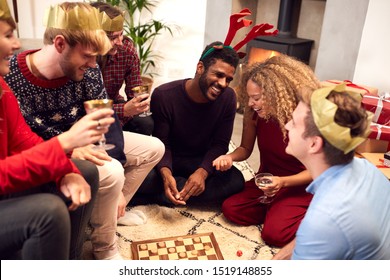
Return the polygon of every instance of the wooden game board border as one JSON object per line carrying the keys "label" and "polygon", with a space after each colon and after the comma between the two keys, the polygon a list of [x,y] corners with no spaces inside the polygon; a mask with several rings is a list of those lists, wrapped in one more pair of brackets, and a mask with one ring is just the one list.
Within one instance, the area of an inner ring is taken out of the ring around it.
{"label": "wooden game board border", "polygon": [[186,235],[176,236],[166,237],[153,239],[137,241],[133,241],[131,244],[132,259],[135,260],[139,260],[138,248],[138,244],[139,245],[147,243],[155,243],[169,241],[179,238],[191,238],[202,237],[206,236],[210,237],[212,245],[218,259],[219,260],[224,260],[220,249],[213,232],[205,232],[207,233],[190,234]]}

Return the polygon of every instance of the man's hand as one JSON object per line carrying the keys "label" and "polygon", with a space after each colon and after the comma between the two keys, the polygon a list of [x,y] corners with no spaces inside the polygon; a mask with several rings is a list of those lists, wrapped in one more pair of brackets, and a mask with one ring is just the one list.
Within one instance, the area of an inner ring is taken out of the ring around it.
{"label": "man's hand", "polygon": [[150,95],[146,93],[138,96],[134,96],[132,99],[125,103],[124,108],[124,116],[127,117],[132,117],[136,115],[140,114],[148,110],[150,105]]}
{"label": "man's hand", "polygon": [[178,192],[175,178],[173,177],[170,169],[165,167],[162,167],[160,171],[163,181],[165,194],[168,199],[173,203],[176,205],[186,205],[185,201],[181,200],[179,192]]}
{"label": "man's hand", "polygon": [[82,147],[96,142],[101,138],[103,134],[107,132],[110,126],[115,120],[111,115],[115,112],[111,109],[101,109],[86,115],[78,121],[67,131],[57,136],[59,142],[66,153],[78,147]]}
{"label": "man's hand", "polygon": [[203,168],[199,168],[189,177],[180,193],[180,200],[186,201],[192,196],[197,196],[204,192],[205,188],[205,180],[207,179],[208,173]]}
{"label": "man's hand", "polygon": [[75,173],[66,174],[62,179],[60,183],[60,190],[64,195],[65,197],[69,198],[72,202],[68,208],[71,212],[75,210],[79,207],[89,202],[91,198],[91,193],[89,184],[85,180],[80,174]]}
{"label": "man's hand", "polygon": [[93,144],[90,145],[78,148],[73,150],[72,157],[72,158],[86,160],[90,161],[95,164],[100,166],[104,165],[104,161],[111,161],[112,159],[107,153],[105,150],[101,149],[95,149]]}

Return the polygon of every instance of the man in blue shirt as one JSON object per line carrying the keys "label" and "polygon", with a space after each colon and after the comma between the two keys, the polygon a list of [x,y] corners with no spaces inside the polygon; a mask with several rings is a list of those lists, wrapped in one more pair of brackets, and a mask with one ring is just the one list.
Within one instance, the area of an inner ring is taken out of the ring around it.
{"label": "man in blue shirt", "polygon": [[292,243],[281,249],[278,254],[297,259],[390,259],[390,182],[376,167],[364,159],[354,157],[354,148],[364,141],[369,132],[371,115],[361,108],[361,103],[349,93],[345,92],[345,86],[341,85],[333,88],[322,88],[313,92],[302,92],[301,100],[293,114],[292,120],[285,125],[289,135],[289,143],[285,151],[298,158],[308,169],[314,180],[308,187],[307,191],[314,194],[313,199]]}

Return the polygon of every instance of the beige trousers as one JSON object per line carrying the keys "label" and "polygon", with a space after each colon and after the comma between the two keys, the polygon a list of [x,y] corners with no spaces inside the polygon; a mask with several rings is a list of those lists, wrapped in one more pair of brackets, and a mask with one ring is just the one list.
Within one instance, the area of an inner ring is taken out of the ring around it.
{"label": "beige trousers", "polygon": [[119,161],[114,159],[110,162],[106,162],[103,166],[98,166],[100,182],[100,185],[95,204],[91,217],[90,223],[93,230],[91,234],[91,240],[95,259],[104,259],[112,257],[118,253],[116,235],[118,202],[120,192],[122,191],[128,203],[138,189],[145,178],[151,170],[160,160],[165,152],[165,148],[163,144],[158,138],[130,132],[124,131],[124,151],[127,161],[123,168]]}

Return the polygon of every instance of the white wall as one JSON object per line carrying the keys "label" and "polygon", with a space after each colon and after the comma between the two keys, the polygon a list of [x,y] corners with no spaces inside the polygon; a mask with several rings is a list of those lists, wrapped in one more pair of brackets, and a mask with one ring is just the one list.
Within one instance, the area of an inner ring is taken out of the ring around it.
{"label": "white wall", "polygon": [[354,74],[354,81],[364,83],[368,85],[372,85],[378,88],[380,92],[390,91],[390,10],[390,0],[370,0],[359,51]]}
{"label": "white wall", "polygon": [[325,11],[320,40],[315,71],[318,76],[321,80],[335,79],[344,80],[353,80],[353,76],[361,42],[362,31],[364,27],[368,6],[370,0],[326,0]]}
{"label": "white wall", "polygon": [[351,80],[356,84],[366,85],[378,88],[379,92],[390,91],[390,48],[388,47],[390,42],[390,0],[327,0],[324,20],[317,62],[315,72],[320,79],[324,80],[328,79]]}

